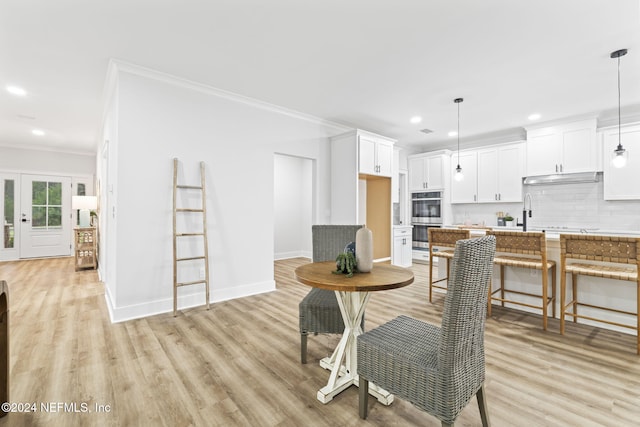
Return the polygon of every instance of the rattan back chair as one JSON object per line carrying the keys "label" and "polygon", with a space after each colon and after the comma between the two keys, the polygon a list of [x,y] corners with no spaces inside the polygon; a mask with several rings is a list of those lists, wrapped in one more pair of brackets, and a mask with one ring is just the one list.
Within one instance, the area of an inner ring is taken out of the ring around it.
{"label": "rattan back chair", "polygon": [[[299,328],[301,336],[301,363],[307,363],[307,337],[309,332],[316,334],[323,333],[343,334],[345,327],[337,300],[334,291],[312,288],[299,304]],[[342,252],[347,244],[355,241],[356,232],[363,225],[312,225],[312,252],[313,262],[331,261],[336,259],[337,255]]]}
{"label": "rattan back chair", "polygon": [[[450,269],[450,260],[453,258],[455,245],[458,240],[470,238],[470,231],[461,229],[448,229],[444,228],[430,227],[428,230],[429,254],[429,302],[432,302],[433,288],[446,290],[448,286],[438,285],[435,284],[445,281],[448,281]],[[447,274],[445,277],[434,280],[433,275],[433,257],[446,259],[446,270]]]}
{"label": "rattan back chair", "polygon": [[[487,235],[494,235],[496,239],[496,250],[497,254],[494,259],[494,264],[499,266],[500,280],[498,289],[490,289],[490,297],[488,301],[488,315],[491,316],[491,301],[499,301],[503,307],[508,303],[541,310],[543,330],[547,330],[548,309],[551,305],[552,317],[555,317],[556,293],[556,262],[547,258],[546,239],[544,232],[498,231],[487,231]],[[508,289],[505,285],[505,267],[518,268],[523,268],[541,270],[541,293],[534,293],[512,289]],[[551,295],[549,295],[549,276],[551,276]],[[540,304],[532,304],[536,300],[540,300]],[[521,299],[514,299],[518,294]]]}
{"label": "rattan back chair", "polygon": [[[560,331],[563,335],[565,331],[565,316],[573,317],[574,323],[580,318],[632,329],[637,334],[636,353],[640,355],[640,291],[640,238],[602,235],[568,234],[560,234],[561,256],[561,292],[560,315]],[[578,294],[578,275],[636,282],[636,312],[631,312],[617,309],[610,306],[590,304],[579,301]],[[578,313],[578,306],[583,306],[602,311],[607,311],[635,317],[635,325],[608,320]],[[567,302],[566,279],[567,274],[571,274],[572,296],[571,301]]]}
{"label": "rattan back chair", "polygon": [[360,415],[363,419],[367,417],[369,381],[440,419],[443,426],[451,426],[473,396],[477,397],[483,426],[489,426],[489,418],[484,391],[485,369],[484,336],[489,282],[495,250],[495,236],[487,236],[479,238],[457,241],[451,268],[451,278],[445,300],[441,328],[403,315],[393,320],[359,336],[357,342],[357,354],[359,379]]}

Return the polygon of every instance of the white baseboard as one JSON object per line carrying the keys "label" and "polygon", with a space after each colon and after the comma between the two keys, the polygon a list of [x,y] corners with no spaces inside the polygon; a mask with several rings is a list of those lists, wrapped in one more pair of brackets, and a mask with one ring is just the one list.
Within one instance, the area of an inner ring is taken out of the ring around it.
{"label": "white baseboard", "polygon": [[274,260],[280,260],[303,257],[311,259],[312,255],[311,251],[292,251],[288,252],[283,252],[275,253],[274,256]]}
{"label": "white baseboard", "polygon": [[[105,285],[105,298],[110,317],[112,323],[116,323],[165,313],[173,311],[173,299],[171,298],[118,307],[113,304],[113,299],[110,294],[108,289]],[[276,289],[274,280],[221,289],[210,288],[210,303],[214,303],[273,291]],[[205,304],[205,292],[204,289],[187,295],[178,296],[178,310],[201,306]]]}

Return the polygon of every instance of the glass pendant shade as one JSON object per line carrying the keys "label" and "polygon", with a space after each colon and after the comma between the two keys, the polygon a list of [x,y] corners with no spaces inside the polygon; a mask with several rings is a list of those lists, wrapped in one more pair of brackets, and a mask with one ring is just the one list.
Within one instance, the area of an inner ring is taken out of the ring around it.
{"label": "glass pendant shade", "polygon": [[612,152],[611,161],[612,165],[616,168],[621,168],[625,167],[627,163],[628,155],[627,151],[623,148],[620,143],[617,148]]}
{"label": "glass pendant shade", "polygon": [[454,177],[455,181],[459,182],[464,180],[464,175],[462,171],[462,169],[459,164],[458,164],[455,170],[456,171],[454,175]]}

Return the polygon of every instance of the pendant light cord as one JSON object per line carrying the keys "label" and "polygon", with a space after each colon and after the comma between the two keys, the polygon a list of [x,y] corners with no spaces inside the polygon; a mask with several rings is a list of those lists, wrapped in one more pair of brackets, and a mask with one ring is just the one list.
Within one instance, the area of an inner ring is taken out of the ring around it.
{"label": "pendant light cord", "polygon": [[458,168],[460,163],[459,160],[459,147],[460,137],[459,133],[460,113],[460,102],[457,102],[458,111],[457,114],[458,114],[457,121],[457,138],[458,164]]}
{"label": "pendant light cord", "polygon": [[621,102],[620,69],[620,56],[617,57],[618,67],[618,120],[618,129],[619,143],[617,148],[618,150],[622,149],[621,138]]}

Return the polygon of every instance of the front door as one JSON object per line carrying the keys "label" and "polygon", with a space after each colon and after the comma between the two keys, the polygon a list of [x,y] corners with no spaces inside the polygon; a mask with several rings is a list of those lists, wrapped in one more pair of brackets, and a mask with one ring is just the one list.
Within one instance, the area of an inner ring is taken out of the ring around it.
{"label": "front door", "polygon": [[28,175],[24,174],[21,178],[21,211],[19,220],[20,228],[20,258],[67,256],[71,255],[71,210],[71,178],[67,177],[36,175]]}

